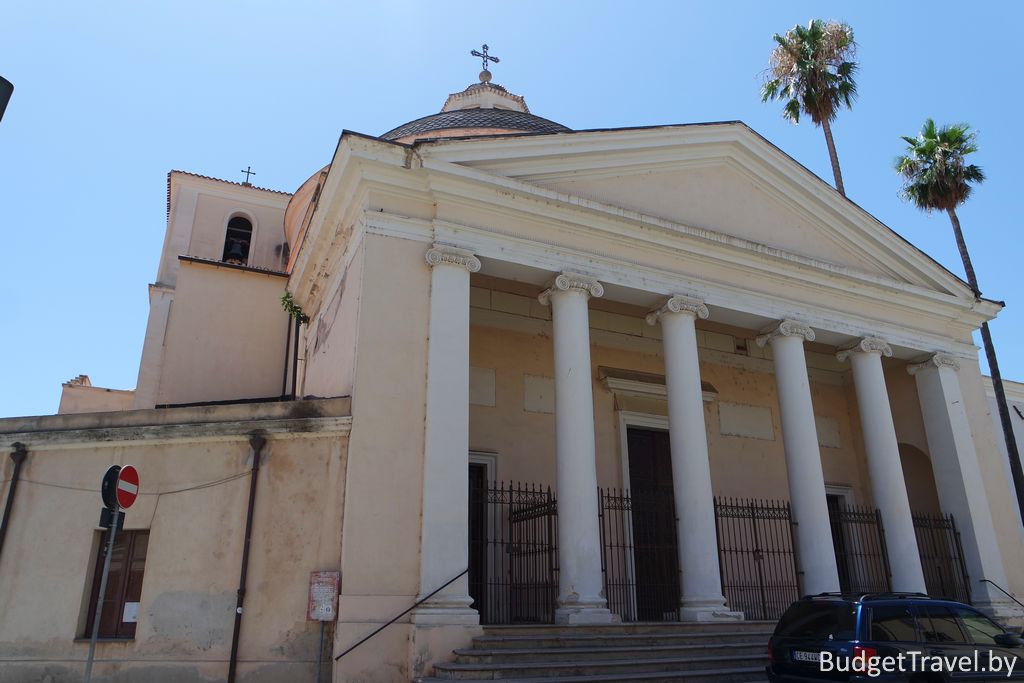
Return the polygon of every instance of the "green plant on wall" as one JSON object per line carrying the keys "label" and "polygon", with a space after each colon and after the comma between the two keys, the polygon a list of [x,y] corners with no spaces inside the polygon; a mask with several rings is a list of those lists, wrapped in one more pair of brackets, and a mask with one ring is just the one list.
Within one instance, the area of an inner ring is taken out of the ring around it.
{"label": "green plant on wall", "polygon": [[291,293],[286,291],[281,297],[282,306],[289,316],[297,321],[301,324],[307,324],[309,321],[309,316],[304,313],[300,305],[295,302]]}

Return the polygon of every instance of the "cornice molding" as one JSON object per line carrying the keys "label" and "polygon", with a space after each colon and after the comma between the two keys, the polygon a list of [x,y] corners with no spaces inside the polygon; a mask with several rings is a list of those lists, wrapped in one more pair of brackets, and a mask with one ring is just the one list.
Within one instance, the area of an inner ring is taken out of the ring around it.
{"label": "cornice molding", "polygon": [[920,372],[933,368],[938,369],[945,367],[951,368],[955,371],[959,371],[960,367],[959,361],[951,355],[944,353],[935,353],[926,360],[922,362],[907,365],[907,371],[910,375],[915,376]]}
{"label": "cornice molding", "polygon": [[877,337],[870,336],[864,337],[850,345],[844,347],[836,353],[836,357],[839,362],[845,362],[853,353],[878,353],[883,356],[888,357],[893,357],[893,352],[891,346],[884,340]]}
{"label": "cornice molding", "polygon": [[645,319],[647,324],[652,326],[658,323],[662,317],[668,314],[685,314],[701,319],[707,319],[710,315],[709,310],[702,300],[682,295],[673,295],[663,305],[649,313]]}
{"label": "cornice molding", "polygon": [[432,268],[442,265],[461,267],[471,273],[479,272],[482,263],[470,250],[458,248],[453,246],[435,243],[425,254],[426,263]]}
{"label": "cornice molding", "polygon": [[552,295],[560,292],[579,291],[583,293],[589,298],[600,298],[604,293],[604,286],[595,278],[579,273],[568,271],[564,271],[555,277],[550,286],[538,295],[538,300],[542,305],[549,306]]}
{"label": "cornice molding", "polygon": [[765,347],[772,339],[780,337],[802,337],[804,341],[813,342],[816,337],[814,330],[808,325],[799,321],[789,320],[784,320],[774,326],[765,329],[762,334],[755,338],[755,343],[760,347]]}

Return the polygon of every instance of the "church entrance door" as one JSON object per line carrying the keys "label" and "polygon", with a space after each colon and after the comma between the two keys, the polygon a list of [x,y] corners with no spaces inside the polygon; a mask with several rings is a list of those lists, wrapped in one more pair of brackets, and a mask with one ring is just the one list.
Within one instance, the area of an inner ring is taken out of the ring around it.
{"label": "church entrance door", "polygon": [[677,534],[669,436],[669,432],[630,427],[627,434],[633,552],[635,584],[635,619],[639,621],[678,620],[680,598],[680,576],[678,560]]}

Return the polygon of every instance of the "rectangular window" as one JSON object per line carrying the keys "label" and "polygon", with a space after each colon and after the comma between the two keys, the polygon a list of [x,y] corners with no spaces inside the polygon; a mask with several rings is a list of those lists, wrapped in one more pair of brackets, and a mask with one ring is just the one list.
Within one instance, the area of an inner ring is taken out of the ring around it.
{"label": "rectangular window", "polygon": [[967,640],[959,626],[956,616],[950,609],[944,606],[930,605],[919,609],[920,619],[926,642],[931,643],[966,643]]}
{"label": "rectangular window", "polygon": [[[149,530],[119,530],[116,535],[109,575],[100,622],[99,638],[131,639],[135,636],[149,536]],[[109,531],[102,533],[94,574],[88,609],[85,638],[91,634],[107,547]]]}
{"label": "rectangular window", "polygon": [[876,606],[871,609],[871,640],[878,641],[913,642],[918,640],[916,629],[915,619],[908,608],[899,606]]}

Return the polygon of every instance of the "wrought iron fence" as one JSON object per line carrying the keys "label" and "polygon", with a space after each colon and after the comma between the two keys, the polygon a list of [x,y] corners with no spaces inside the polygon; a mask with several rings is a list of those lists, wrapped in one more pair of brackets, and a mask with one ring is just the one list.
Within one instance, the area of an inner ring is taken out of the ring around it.
{"label": "wrought iron fence", "polygon": [[557,544],[557,502],[549,487],[517,483],[484,483],[470,487],[471,528],[470,547],[470,592],[483,624],[552,623],[558,591]]}
{"label": "wrought iron fence", "polygon": [[790,604],[799,598],[799,585],[790,506],[787,501],[760,500],[716,497],[714,502],[722,589],[730,609],[744,612],[746,619],[771,620],[778,619]]}
{"label": "wrought iron fence", "polygon": [[829,511],[833,541],[841,591],[849,593],[885,592],[891,590],[891,575],[883,525],[879,511],[868,507],[839,503],[829,505]]}
{"label": "wrought iron fence", "polygon": [[602,570],[608,607],[625,622],[648,621],[678,621],[680,617],[680,577],[674,503],[671,489],[630,491],[621,489],[599,489],[599,509],[602,550]]}
{"label": "wrought iron fence", "polygon": [[928,513],[914,513],[913,519],[919,553],[929,595],[969,603],[970,599],[969,581],[961,545],[960,534],[957,530],[953,516]]}

